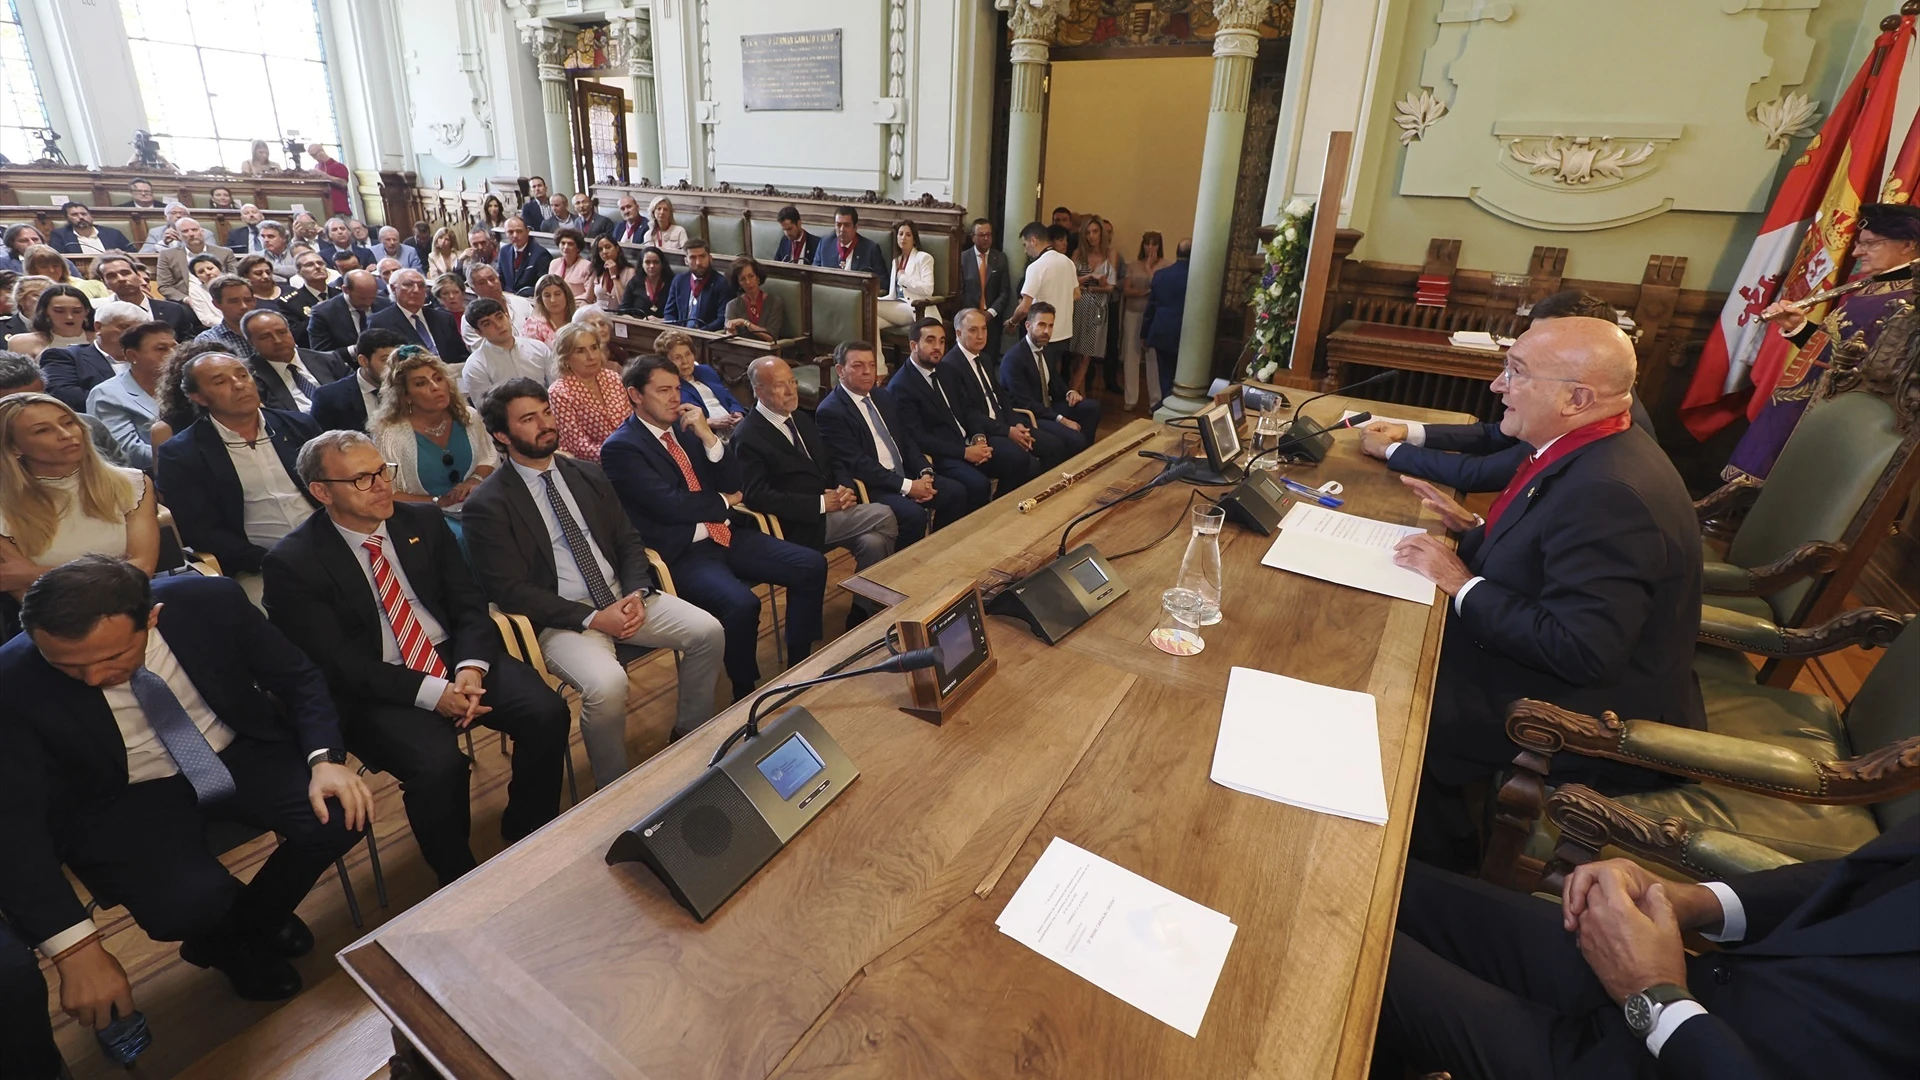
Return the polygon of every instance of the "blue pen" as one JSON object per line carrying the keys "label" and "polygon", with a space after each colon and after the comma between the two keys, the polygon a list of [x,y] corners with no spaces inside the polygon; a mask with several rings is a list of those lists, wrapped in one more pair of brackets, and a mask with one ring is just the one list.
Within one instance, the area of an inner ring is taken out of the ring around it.
{"label": "blue pen", "polygon": [[1325,508],[1336,508],[1343,505],[1343,500],[1285,477],[1279,477],[1280,482],[1291,491]]}

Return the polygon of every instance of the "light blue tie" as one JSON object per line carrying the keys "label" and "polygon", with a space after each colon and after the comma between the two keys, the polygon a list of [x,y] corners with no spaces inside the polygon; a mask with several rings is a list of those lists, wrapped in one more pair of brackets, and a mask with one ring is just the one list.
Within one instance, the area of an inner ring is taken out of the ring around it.
{"label": "light blue tie", "polygon": [[231,773],[189,716],[171,689],[161,677],[143,667],[136,670],[130,681],[130,687],[148,722],[183,776],[189,781],[200,804],[210,804],[232,796],[236,789]]}
{"label": "light blue tie", "polygon": [[905,464],[898,446],[891,435],[871,396],[864,398],[865,407],[880,438],[893,457],[894,462],[893,471],[904,479],[905,475]]}

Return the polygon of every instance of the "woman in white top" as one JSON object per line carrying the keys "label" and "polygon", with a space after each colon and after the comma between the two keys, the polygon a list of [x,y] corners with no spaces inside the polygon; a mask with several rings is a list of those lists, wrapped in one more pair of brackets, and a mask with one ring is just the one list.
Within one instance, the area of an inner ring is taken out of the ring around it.
{"label": "woman in white top", "polygon": [[37,359],[44,350],[51,348],[70,348],[93,341],[93,306],[85,293],[70,285],[55,284],[45,289],[40,295],[30,322],[32,329],[25,333],[12,335],[5,340],[8,350]]}
{"label": "woman in white top", "polygon": [[15,394],[0,401],[0,590],[19,597],[44,571],[88,553],[127,559],[151,575],[157,565],[159,542],[157,507],[149,479],[140,471],[109,466],[97,455],[88,429],[73,410],[50,394]]}
{"label": "woman in white top", "polygon": [[1144,368],[1149,412],[1159,406],[1160,396],[1157,366],[1141,338],[1141,325],[1153,274],[1165,264],[1162,236],[1158,231],[1145,231],[1142,236],[1136,260],[1127,265],[1123,287],[1122,348],[1121,364],[1125,407],[1131,411],[1139,402],[1142,374]]}
{"label": "woman in white top", "polygon": [[649,243],[669,253],[685,254],[688,235],[685,229],[673,223],[673,205],[666,196],[655,197],[649,205],[649,213],[652,225],[648,238]]}
{"label": "woman in white top", "polygon": [[912,221],[902,221],[896,228],[896,246],[898,253],[891,263],[890,285],[887,292],[878,302],[876,311],[881,327],[912,325],[915,319],[914,301],[925,301],[933,295],[934,279],[934,262],[931,254],[920,249],[917,228]]}

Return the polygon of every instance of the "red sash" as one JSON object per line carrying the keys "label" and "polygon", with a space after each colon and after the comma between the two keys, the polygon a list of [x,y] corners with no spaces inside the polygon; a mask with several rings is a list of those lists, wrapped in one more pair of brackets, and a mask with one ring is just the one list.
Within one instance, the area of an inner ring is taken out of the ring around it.
{"label": "red sash", "polygon": [[1518,495],[1543,471],[1553,463],[1582,447],[1628,429],[1632,423],[1629,410],[1573,430],[1552,442],[1545,452],[1529,458],[1497,498],[1486,515],[1486,529],[1489,534],[1501,516]]}

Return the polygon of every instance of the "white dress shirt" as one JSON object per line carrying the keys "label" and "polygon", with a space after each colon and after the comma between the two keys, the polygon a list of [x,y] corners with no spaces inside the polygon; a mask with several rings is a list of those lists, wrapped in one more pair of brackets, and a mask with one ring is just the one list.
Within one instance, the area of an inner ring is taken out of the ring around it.
{"label": "white dress shirt", "polygon": [[959,350],[981,388],[983,399],[991,419],[999,419],[997,408],[994,403],[994,395],[992,385],[996,378],[995,373],[988,371],[979,361],[978,354],[968,353],[962,345]]}
{"label": "white dress shirt", "polygon": [[[557,581],[557,592],[562,598],[594,607],[594,602],[547,495],[545,476],[551,474],[556,491],[583,534],[604,579],[617,596],[621,593],[620,579],[616,570],[593,538],[579,504],[570,491],[564,473],[553,467],[553,458],[547,458],[544,469],[535,469],[510,458],[511,465],[524,481],[549,535]],[[596,611],[580,625],[584,632]]]}
{"label": "white dress shirt", "polygon": [[[1718,933],[1700,932],[1703,938],[1714,943],[1734,943],[1744,940],[1746,933],[1746,917],[1743,904],[1731,888],[1724,883],[1710,881],[1701,883],[1720,900],[1722,911],[1722,927]],[[1704,1006],[1693,1000],[1681,1000],[1670,1003],[1662,1010],[1653,1030],[1648,1033],[1645,1040],[1649,1052],[1657,1058],[1664,1045],[1684,1022],[1707,1012]]]}
{"label": "white dress shirt", "polygon": [[82,253],[100,254],[105,250],[103,241],[97,230],[91,235],[81,235],[76,231],[75,238]]}
{"label": "white dress shirt", "polygon": [[[397,639],[380,603],[369,554],[362,545],[371,536],[377,535],[382,538],[384,555],[402,595],[411,606],[422,630],[433,645],[438,646],[448,639],[447,633],[417,596],[395,551],[395,546],[384,522],[372,533],[360,533],[333,522],[335,529],[347,543],[362,570],[381,616],[378,621],[382,631],[382,662],[400,666],[403,662]],[[449,685],[447,680],[429,675],[424,677],[413,702],[417,708],[432,711]],[[464,659],[454,665],[455,669],[471,667],[485,673],[490,665],[480,660]]]}
{"label": "white dress shirt", "polygon": [[258,438],[250,447],[244,438],[216,420],[212,421],[215,432],[224,442],[241,484],[243,497],[243,526],[249,542],[262,547],[271,547],[309,518],[315,509],[286,469],[267,430],[267,419],[261,414]]}
{"label": "white dress shirt", "polygon": [[550,386],[555,377],[555,357],[548,345],[531,338],[516,337],[510,348],[502,348],[484,340],[470,354],[460,376],[461,388],[471,402],[479,403],[491,388],[514,378],[524,377],[533,379],[543,386]]}
{"label": "white dress shirt", "polygon": [[[516,336],[524,336],[526,321],[534,312],[532,300],[514,293],[503,292],[501,300],[506,309]],[[462,317],[459,321],[463,340],[470,352],[477,349],[484,340],[479,331],[470,325]]]}
{"label": "white dress shirt", "polygon": [[[661,428],[636,413],[636,417],[657,442],[673,432],[671,428]],[[717,439],[712,445],[706,447],[706,456],[709,462],[716,463],[724,459],[726,450],[725,443]],[[705,523],[696,523],[693,529],[693,543],[708,539],[710,535]]]}
{"label": "white dress shirt", "polygon": [[372,419],[378,413],[380,403],[378,396],[379,388],[376,384],[369,382],[366,370],[362,368],[356,373],[355,382],[369,420],[368,424],[370,428]]}
{"label": "white dress shirt", "polygon": [[[783,415],[773,410],[763,401],[758,401],[755,406],[756,410],[772,422],[774,427],[790,444],[797,445],[794,432],[787,427],[790,415]],[[824,515],[828,512],[826,495],[822,494],[820,501],[820,512]],[[811,453],[803,445],[799,447],[811,458]]]}
{"label": "white dress shirt", "polygon": [[692,387],[700,398],[709,420],[721,420],[730,416],[730,412],[725,405],[721,403],[711,389],[698,379],[683,380],[683,384]]}
{"label": "white dress shirt", "polygon": [[[856,413],[861,419],[869,431],[876,455],[883,467],[900,472],[904,475],[906,470],[890,451],[875,425],[866,403],[869,395],[856,394],[843,384],[840,388],[854,404]],[[900,494],[907,494],[910,490],[914,478],[906,477],[901,481]]]}
{"label": "white dress shirt", "polygon": [[306,368],[295,353],[295,358],[284,364],[275,362],[262,357],[288,390],[301,412],[311,412],[312,402],[311,397],[300,389],[295,378],[295,371],[304,376],[317,388],[323,381]]}

